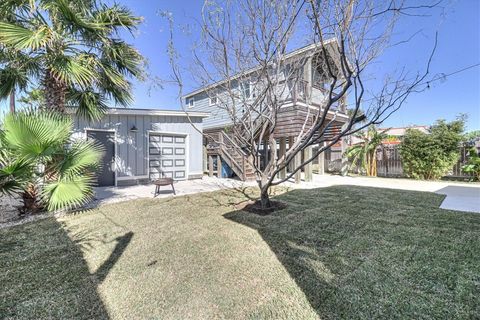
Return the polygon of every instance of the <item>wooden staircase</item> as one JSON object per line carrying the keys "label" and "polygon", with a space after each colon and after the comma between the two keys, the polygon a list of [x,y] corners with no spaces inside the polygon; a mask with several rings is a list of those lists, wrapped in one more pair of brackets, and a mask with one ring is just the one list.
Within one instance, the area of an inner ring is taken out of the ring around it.
{"label": "wooden staircase", "polygon": [[[219,143],[214,145],[207,146],[207,155],[220,157],[221,161],[226,163],[239,178],[243,181],[250,181],[255,180],[255,173],[254,169],[248,160],[247,156],[243,150],[235,144],[231,138],[225,132],[221,131],[218,137]],[[221,167],[216,169],[220,171]],[[218,161],[217,164],[218,167]]]}

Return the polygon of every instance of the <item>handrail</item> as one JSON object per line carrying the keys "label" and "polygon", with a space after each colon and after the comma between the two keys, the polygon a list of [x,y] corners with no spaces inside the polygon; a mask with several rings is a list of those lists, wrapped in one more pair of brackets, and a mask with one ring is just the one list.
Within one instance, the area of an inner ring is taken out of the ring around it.
{"label": "handrail", "polygon": [[238,169],[243,171],[243,170],[242,166],[239,165],[233,157],[228,151],[224,149],[226,147],[222,146],[221,148],[222,152],[222,154],[228,157],[232,164],[238,168]]}
{"label": "handrail", "polygon": [[241,148],[237,146],[233,140],[224,132],[222,130],[221,135],[222,133],[222,138],[228,140],[228,143],[229,141],[231,146],[232,146],[244,156],[246,156],[246,154]]}

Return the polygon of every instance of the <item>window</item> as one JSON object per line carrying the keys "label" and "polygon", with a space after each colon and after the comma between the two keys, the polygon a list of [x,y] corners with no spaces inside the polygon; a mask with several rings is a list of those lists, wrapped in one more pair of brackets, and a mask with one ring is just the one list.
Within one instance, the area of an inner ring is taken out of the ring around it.
{"label": "window", "polygon": [[218,100],[216,95],[211,97],[210,98],[210,106],[215,105],[217,104],[217,100]]}
{"label": "window", "polygon": [[186,101],[186,105],[190,108],[194,106],[194,99],[192,96],[191,98],[187,98]]}
{"label": "window", "polygon": [[243,82],[241,85],[242,95],[244,99],[247,99],[251,98],[251,86],[250,82]]}

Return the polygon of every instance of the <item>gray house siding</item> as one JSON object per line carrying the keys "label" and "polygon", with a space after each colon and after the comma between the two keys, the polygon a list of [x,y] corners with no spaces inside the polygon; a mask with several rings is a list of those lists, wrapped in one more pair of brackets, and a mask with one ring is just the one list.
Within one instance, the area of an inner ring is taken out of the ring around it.
{"label": "gray house siding", "polygon": [[[226,92],[219,89],[219,92],[217,93],[218,101],[228,101],[229,103],[221,105],[226,105],[229,107],[219,107],[219,104],[210,105],[210,97],[207,92],[201,92],[189,98],[194,98],[194,107],[187,107],[188,111],[203,112],[209,112],[209,117],[204,119],[203,123],[205,129],[211,128],[222,127],[232,124],[231,116],[228,112],[226,108],[231,109],[231,105],[230,98]],[[232,85],[235,91],[239,91],[237,83],[234,82]],[[238,112],[241,112],[240,107]]]}
{"label": "gray house siding", "polygon": [[[73,138],[86,138],[86,130],[115,130],[115,168],[117,185],[133,184],[145,182],[149,181],[148,146],[149,140],[149,132],[167,133],[175,135],[182,135],[186,136],[187,149],[187,178],[189,179],[201,177],[203,173],[202,160],[203,155],[202,144],[202,117],[190,117],[191,121],[195,124],[196,130],[192,125],[186,116],[156,115],[130,114],[107,114],[101,121],[90,122],[78,117],[74,116],[74,129]],[[135,132],[130,131],[133,125],[139,130]]]}
{"label": "gray house siding", "polygon": [[[231,116],[226,109],[233,111],[231,97],[226,91],[222,84],[215,87],[210,88],[192,95],[186,95],[184,101],[186,108],[190,111],[196,111],[207,112],[211,115],[204,119],[204,129],[224,127],[232,124]],[[310,65],[312,64],[305,64],[299,73],[308,84],[306,92],[294,87],[292,83],[282,82],[286,76],[281,71],[278,75],[280,78],[278,87],[276,88],[278,97],[287,103],[293,101],[293,93],[295,90],[299,98],[304,98],[307,92],[312,98],[312,103],[320,104],[325,97],[321,90],[312,87],[313,80],[321,78],[317,70]],[[221,101],[222,103],[210,105],[210,95],[217,91],[218,101]],[[233,80],[232,85],[233,91],[241,95],[241,90],[237,81]],[[238,98],[237,116],[242,116],[242,100]],[[194,105],[189,107],[187,103],[189,99],[194,99]],[[302,83],[296,83],[299,88]],[[306,72],[310,68],[312,72]],[[288,72],[287,67],[284,72]],[[250,90],[255,90],[252,86]],[[259,80],[258,84],[262,84]]]}

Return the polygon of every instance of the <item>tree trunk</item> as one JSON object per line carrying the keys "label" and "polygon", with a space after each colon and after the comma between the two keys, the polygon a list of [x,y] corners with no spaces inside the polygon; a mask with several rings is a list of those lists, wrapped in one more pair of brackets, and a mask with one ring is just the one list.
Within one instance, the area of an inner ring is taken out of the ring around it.
{"label": "tree trunk", "polygon": [[260,197],[261,207],[263,209],[267,209],[271,208],[272,205],[270,200],[268,190],[268,186],[266,189],[265,187],[261,189],[261,193]]}
{"label": "tree trunk", "polygon": [[21,209],[22,213],[35,213],[40,211],[43,207],[40,201],[39,197],[39,193],[38,189],[36,185],[32,183],[29,183],[26,188],[22,195],[23,204],[23,208]]}
{"label": "tree trunk", "polygon": [[15,113],[15,90],[14,88],[10,94],[10,111],[11,113]]}
{"label": "tree trunk", "polygon": [[53,76],[50,71],[47,70],[44,80],[45,100],[45,107],[47,110],[60,112],[61,113],[65,113],[65,104],[67,87],[66,84]]}

